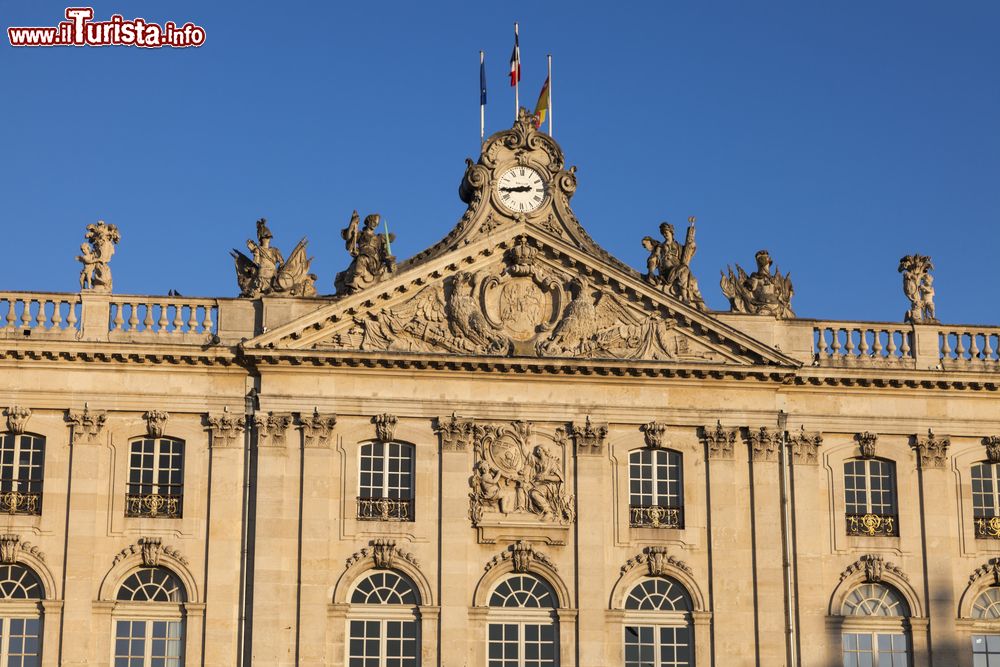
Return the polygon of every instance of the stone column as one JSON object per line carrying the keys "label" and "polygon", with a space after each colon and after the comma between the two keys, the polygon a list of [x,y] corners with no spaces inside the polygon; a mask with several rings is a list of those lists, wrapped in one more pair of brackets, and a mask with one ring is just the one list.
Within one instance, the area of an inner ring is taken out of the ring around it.
{"label": "stone column", "polygon": [[63,604],[62,600],[47,599],[42,601],[43,616],[42,637],[42,667],[57,667],[59,663],[58,659],[59,637]]}
{"label": "stone column", "polygon": [[301,451],[295,433],[290,428],[291,416],[259,412],[254,417],[254,438],[257,454],[256,497],[255,542],[253,552],[253,664],[293,667],[296,658],[298,550]]}
{"label": "stone column", "polygon": [[[574,577],[577,590],[576,603],[580,611],[578,617],[578,648],[581,667],[600,667],[607,664],[607,645],[613,643],[621,644],[621,626],[607,629],[605,620],[611,586],[614,580],[603,576],[587,576],[583,573],[600,573],[616,571],[607,564],[608,545],[613,544],[615,539],[612,522],[607,519],[613,515],[610,510],[615,506],[613,502],[609,461],[605,445],[606,425],[587,422],[573,424],[575,476],[574,490],[577,506],[576,525],[572,533],[576,549],[575,562],[580,565],[580,573],[560,572],[572,592]],[[561,664],[570,665],[569,657],[563,654]],[[567,612],[559,612],[561,617]]]}
{"label": "stone column", "polygon": [[705,593],[707,606],[712,612],[711,622],[715,629],[713,647],[711,631],[703,642],[696,624],[696,650],[701,665],[701,643],[708,643],[717,663],[739,667],[755,665],[754,651],[748,648],[755,645],[753,601],[754,597],[751,546],[751,520],[749,467],[746,449],[737,445],[737,431],[717,424],[703,429],[707,455],[707,469],[708,540],[712,585]]}

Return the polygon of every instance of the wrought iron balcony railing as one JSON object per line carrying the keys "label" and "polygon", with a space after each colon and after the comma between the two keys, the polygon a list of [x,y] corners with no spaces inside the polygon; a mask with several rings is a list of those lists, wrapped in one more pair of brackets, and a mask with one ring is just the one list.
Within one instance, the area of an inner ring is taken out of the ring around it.
{"label": "wrought iron balcony railing", "polygon": [[876,536],[895,537],[899,536],[897,516],[867,513],[865,514],[846,514],[846,520],[847,534],[853,536]]}
{"label": "wrought iron balcony railing", "polygon": [[182,499],[181,495],[154,494],[126,494],[125,517],[164,518],[181,518]]}
{"label": "wrought iron balcony railing", "polygon": [[1000,517],[994,516],[986,516],[982,517],[974,518],[975,534],[976,539],[1000,539]]}
{"label": "wrought iron balcony railing", "polygon": [[376,521],[414,521],[413,506],[413,499],[376,498],[358,497],[357,501],[358,507],[357,518],[361,520]]}
{"label": "wrought iron balcony railing", "polygon": [[0,492],[0,512],[4,512],[10,514],[41,515],[41,493],[23,492],[12,490]]}
{"label": "wrought iron balcony railing", "polygon": [[635,527],[670,528],[680,529],[684,527],[683,507],[659,506],[629,505],[630,526]]}

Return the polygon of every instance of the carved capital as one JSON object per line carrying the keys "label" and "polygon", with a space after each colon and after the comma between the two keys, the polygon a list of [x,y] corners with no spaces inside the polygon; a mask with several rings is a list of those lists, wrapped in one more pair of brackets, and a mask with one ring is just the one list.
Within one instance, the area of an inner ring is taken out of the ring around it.
{"label": "carved capital", "polygon": [[169,414],[164,411],[152,410],[144,413],[143,418],[147,424],[147,433],[150,438],[162,438],[166,422],[169,418]]}
{"label": "carved capital", "polygon": [[608,427],[606,423],[593,424],[588,415],[584,424],[574,423],[571,426],[576,448],[577,454],[597,455],[601,454],[606,436],[608,432]]}
{"label": "carved capital", "polygon": [[927,438],[922,438],[918,436],[914,436],[914,443],[911,445],[917,454],[919,467],[923,469],[940,468],[944,468],[947,458],[947,452],[950,446],[950,438],[946,437],[937,437],[929,428]]}
{"label": "carved capital", "polygon": [[704,441],[708,448],[708,455],[710,459],[732,459],[734,455],[734,446],[737,435],[737,429],[733,428],[725,428],[721,425],[721,421],[717,421],[717,425],[713,427],[709,426],[702,427],[702,436]]}
{"label": "carved capital", "polygon": [[823,439],[821,433],[807,433],[803,424],[799,432],[789,434],[786,443],[789,453],[790,451],[792,463],[798,463],[813,464],[817,463],[819,446],[821,446]]}
{"label": "carved capital", "polygon": [[266,414],[258,413],[254,415],[254,425],[257,431],[259,446],[266,447],[270,446],[275,447],[281,447],[285,445],[286,432],[292,421],[292,416],[288,414],[277,414],[270,412]]}
{"label": "carved capital", "polygon": [[747,427],[745,439],[750,451],[752,461],[757,462],[764,462],[775,461],[777,457],[779,438],[777,434],[769,431],[766,427],[761,427],[757,429]]}
{"label": "carved capital", "polygon": [[304,438],[304,443],[306,447],[326,447],[329,443],[331,432],[337,421],[336,415],[332,414],[321,415],[318,411],[318,408],[314,408],[314,412],[308,417],[300,417],[299,427],[301,428]]}
{"label": "carved capital", "polygon": [[876,457],[876,451],[878,435],[870,432],[863,432],[855,435],[858,445],[861,457],[866,459],[870,459]]}
{"label": "carved capital", "polygon": [[394,415],[386,413],[373,416],[372,421],[375,425],[376,439],[382,442],[388,442],[393,440],[396,426],[398,422],[398,418]]}
{"label": "carved capital", "polygon": [[246,424],[245,416],[232,414],[226,408],[222,414],[206,416],[206,422],[212,435],[211,446],[223,448],[237,446],[241,441]]}
{"label": "carved capital", "polygon": [[66,419],[72,426],[72,440],[74,444],[97,444],[104,427],[107,416],[106,412],[91,412],[86,402],[83,412],[73,411],[68,412]]}
{"label": "carved capital", "polygon": [[474,424],[471,420],[459,418],[454,412],[450,417],[441,417],[437,418],[434,430],[440,436],[440,446],[442,451],[464,451],[472,443],[474,435]]}
{"label": "carved capital", "polygon": [[7,533],[0,536],[0,563],[7,564],[14,564],[17,560],[17,555],[20,539],[19,535]]}
{"label": "carved capital", "polygon": [[18,406],[14,405],[7,408],[3,411],[6,417],[7,427],[9,432],[20,435],[24,433],[29,419],[31,415],[31,410],[26,407]]}
{"label": "carved capital", "polygon": [[982,440],[986,450],[988,460],[992,463],[1000,463],[1000,436],[993,435],[995,436],[987,436]]}
{"label": "carved capital", "polygon": [[639,427],[644,435],[646,446],[655,449],[659,449],[669,445],[669,441],[665,436],[667,425],[660,422],[652,421]]}

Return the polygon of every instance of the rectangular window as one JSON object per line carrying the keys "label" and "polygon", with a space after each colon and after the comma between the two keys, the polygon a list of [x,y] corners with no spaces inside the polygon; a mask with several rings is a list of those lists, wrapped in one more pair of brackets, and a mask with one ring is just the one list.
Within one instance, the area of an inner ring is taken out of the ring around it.
{"label": "rectangular window", "polygon": [[168,518],[178,518],[182,517],[183,493],[183,473],[184,441],[170,438],[147,438],[131,442],[130,450],[128,487],[126,497],[126,516],[133,517]]}
{"label": "rectangular window", "polygon": [[973,635],[971,639],[973,652],[973,667],[1000,667],[1000,635]]}
{"label": "rectangular window", "polygon": [[844,667],[909,667],[909,654],[908,643],[905,635],[896,633],[844,633],[842,637],[842,651]]}
{"label": "rectangular window", "polygon": [[182,621],[118,620],[116,624],[114,654],[114,667],[184,667],[182,647],[183,638]]}
{"label": "rectangular window", "polygon": [[7,433],[0,436],[0,513],[39,515],[41,511],[44,462],[44,438],[26,434]]}
{"label": "rectangular window", "polygon": [[630,525],[660,528],[683,528],[683,467],[681,453],[670,450],[641,449],[631,453],[629,457]]}
{"label": "rectangular window", "polygon": [[898,523],[895,484],[895,468],[893,462],[879,459],[852,459],[844,463],[845,510],[848,535],[885,536],[898,536]]}
{"label": "rectangular window", "polygon": [[360,449],[359,477],[358,518],[364,520],[413,521],[413,447],[403,443],[377,441],[363,444]]}

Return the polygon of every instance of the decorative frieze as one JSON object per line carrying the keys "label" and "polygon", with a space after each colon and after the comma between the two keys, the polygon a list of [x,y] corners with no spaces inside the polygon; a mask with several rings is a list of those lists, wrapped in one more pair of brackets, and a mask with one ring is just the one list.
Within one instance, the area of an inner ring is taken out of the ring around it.
{"label": "decorative frieze", "polygon": [[571,426],[571,430],[574,440],[577,454],[592,455],[597,455],[601,454],[606,436],[608,432],[608,427],[606,423],[593,424],[588,415],[584,424],[574,423]]}
{"label": "decorative frieze", "polygon": [[908,577],[901,569],[891,562],[885,561],[884,557],[878,554],[865,554],[845,569],[840,576],[841,582],[859,572],[863,572],[865,583],[881,583],[884,574],[888,572],[903,580],[908,582]]}
{"label": "decorative frieze", "polygon": [[641,553],[629,559],[621,568],[621,573],[625,574],[634,568],[643,564],[647,565],[650,576],[661,576],[668,573],[671,566],[691,575],[693,570],[687,563],[668,554],[666,546],[651,546],[643,549]]}
{"label": "decorative frieze", "polygon": [[363,547],[349,557],[346,561],[346,567],[350,568],[357,563],[368,558],[372,559],[373,566],[377,569],[391,569],[395,563],[397,558],[417,567],[419,563],[416,556],[398,547],[396,540],[388,538],[378,538],[370,541],[368,546]]}
{"label": "decorative frieze", "polygon": [[113,564],[117,565],[121,561],[135,555],[139,555],[144,566],[149,567],[154,567],[158,566],[162,557],[166,556],[184,565],[189,563],[176,549],[162,544],[162,539],[158,537],[149,537],[143,536],[138,539],[136,543],[128,545],[115,556]]}
{"label": "decorative frieze", "polygon": [[918,463],[921,469],[943,468],[947,459],[947,453],[950,446],[950,438],[946,437],[937,437],[929,428],[927,438],[922,438],[918,436],[914,436],[914,442],[912,447],[917,454]]}
{"label": "decorative frieze", "polygon": [[655,449],[660,449],[669,445],[669,441],[665,436],[667,428],[666,424],[660,422],[652,421],[641,426],[640,429],[643,432],[646,446]]}
{"label": "decorative frieze", "polygon": [[476,425],[474,431],[474,450],[475,460],[471,484],[469,515],[474,525],[481,525],[488,514],[506,516],[513,514],[536,518],[546,523],[569,524],[575,520],[574,498],[566,490],[563,468],[565,453],[564,446],[557,452],[539,442],[540,438],[532,434],[531,424],[522,420],[506,424]]}
{"label": "decorative frieze", "polygon": [[19,435],[24,433],[29,419],[31,415],[31,410],[25,407],[14,405],[5,409],[4,413],[6,418],[7,430],[12,433]]}
{"label": "decorative frieze", "polygon": [[876,451],[878,435],[870,432],[863,432],[854,435],[858,445],[861,457],[865,459],[870,459],[876,457]]}
{"label": "decorative frieze", "polygon": [[396,426],[398,422],[398,418],[394,415],[386,413],[373,416],[372,421],[375,425],[376,439],[382,442],[389,442],[393,440]]}
{"label": "decorative frieze", "polygon": [[286,432],[292,421],[292,416],[288,414],[276,414],[271,411],[265,414],[259,413],[254,415],[254,425],[257,432],[259,447],[284,447],[286,439]]}
{"label": "decorative frieze", "polygon": [[535,549],[532,544],[526,541],[519,540],[491,558],[485,565],[484,570],[489,571],[495,567],[507,561],[511,561],[513,571],[517,573],[526,573],[532,571],[532,564],[536,562],[543,564],[553,571],[557,571],[557,566],[547,555]]}
{"label": "decorative frieze", "polygon": [[72,426],[72,443],[82,445],[97,444],[107,419],[107,413],[102,411],[92,413],[89,409],[89,404],[85,403],[83,412],[69,410],[66,419]]}
{"label": "decorative frieze", "polygon": [[474,424],[472,420],[460,418],[453,412],[451,416],[437,418],[434,432],[440,436],[440,446],[442,451],[464,451],[471,445],[474,435]]}
{"label": "decorative frieze", "polygon": [[993,435],[983,438],[983,443],[986,450],[988,460],[992,463],[1000,463],[1000,436]]}
{"label": "decorative frieze", "polygon": [[761,427],[757,429],[747,427],[745,439],[750,451],[752,461],[757,462],[767,462],[776,460],[779,442],[780,439],[777,433],[770,432],[766,427]]}
{"label": "decorative frieze", "polygon": [[990,559],[982,565],[975,569],[969,577],[969,583],[973,584],[983,577],[989,576],[992,581],[992,585],[1000,585],[1000,558],[995,557]]}
{"label": "decorative frieze", "polygon": [[300,417],[299,426],[303,434],[305,447],[326,447],[329,443],[331,433],[333,428],[337,422],[337,417],[333,414],[320,414],[318,408],[314,408],[314,412],[308,417]]}
{"label": "decorative frieze", "polygon": [[206,419],[211,435],[211,446],[223,448],[237,446],[242,443],[242,437],[246,424],[245,416],[231,414],[226,407],[224,412],[213,416],[209,415]]}
{"label": "decorative frieze", "polygon": [[710,459],[732,459],[734,456],[734,446],[738,431],[738,429],[732,428],[725,428],[721,425],[721,421],[717,421],[717,423],[714,427],[708,426],[702,427],[702,437],[708,448],[708,455]]}
{"label": "decorative frieze", "polygon": [[789,434],[786,441],[787,448],[791,455],[791,459],[793,463],[815,464],[818,458],[818,449],[821,445],[823,440],[821,433],[807,433],[803,424],[799,432]]}
{"label": "decorative frieze", "polygon": [[142,418],[146,421],[147,427],[147,435],[152,438],[160,438],[163,436],[165,424],[169,418],[169,414],[166,411],[152,410],[144,413]]}

